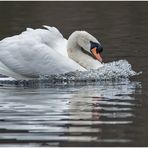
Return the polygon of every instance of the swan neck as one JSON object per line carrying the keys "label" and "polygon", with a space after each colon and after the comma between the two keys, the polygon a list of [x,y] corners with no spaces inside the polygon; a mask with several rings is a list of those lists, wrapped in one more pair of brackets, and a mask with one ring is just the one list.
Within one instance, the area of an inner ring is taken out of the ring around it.
{"label": "swan neck", "polygon": [[70,36],[68,40],[67,49],[68,50],[75,50],[76,48],[80,48],[80,47],[78,43],[79,31],[74,31],[76,32],[73,32]]}
{"label": "swan neck", "polygon": [[100,65],[99,65],[97,60],[93,59],[93,57],[88,55],[89,54],[84,54],[81,49],[81,45],[80,47],[78,40],[79,40],[80,37],[81,39],[81,32],[79,31],[75,31],[75,32],[71,34],[68,40],[67,47],[68,56],[73,60],[83,67],[87,69],[94,69],[98,68],[98,65],[100,68]]}
{"label": "swan neck", "polygon": [[75,32],[71,34],[68,40],[67,47],[67,52],[69,57],[73,60],[78,63],[82,66],[84,65],[80,63],[80,59],[78,59],[82,56],[81,49],[80,45],[78,43],[78,39],[80,36],[80,35],[79,31],[75,31]]}

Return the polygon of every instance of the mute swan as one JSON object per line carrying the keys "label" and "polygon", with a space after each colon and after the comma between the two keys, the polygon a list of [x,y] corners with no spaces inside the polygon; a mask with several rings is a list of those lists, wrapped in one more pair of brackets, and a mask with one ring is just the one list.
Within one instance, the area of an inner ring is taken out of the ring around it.
{"label": "mute swan", "polygon": [[0,74],[1,74],[17,79],[17,80],[22,79],[32,79],[37,78],[41,75],[45,75],[60,74],[64,73],[78,70],[83,71],[91,69],[96,69],[102,66],[101,61],[102,63],[102,59],[100,53],[103,49],[97,39],[85,31],[76,31],[71,34],[67,41],[55,27],[43,26],[47,29],[34,29],[28,28],[23,32],[19,35],[14,35],[16,36],[6,38],[0,41]]}

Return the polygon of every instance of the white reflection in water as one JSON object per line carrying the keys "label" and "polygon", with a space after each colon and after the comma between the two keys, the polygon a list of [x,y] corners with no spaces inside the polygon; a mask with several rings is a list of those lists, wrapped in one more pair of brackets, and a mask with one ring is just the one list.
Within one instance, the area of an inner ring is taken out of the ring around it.
{"label": "white reflection in water", "polygon": [[[0,128],[1,130],[0,139],[6,140],[15,139],[20,142],[22,141],[28,144],[37,142],[41,144],[45,143],[49,145],[53,142],[58,142],[55,144],[59,144],[64,141],[71,142],[69,141],[82,142],[90,142],[92,141],[100,143],[100,142],[104,143],[111,142],[125,143],[131,141],[124,132],[125,127],[131,125],[133,122],[134,115],[133,110],[136,104],[136,101],[133,95],[139,93],[140,84],[137,82],[132,82],[126,81],[118,83],[109,82],[105,82],[100,82],[94,85],[64,87],[54,87],[41,89],[41,88],[32,89],[20,87],[19,88],[15,87],[0,87]],[[117,132],[112,131],[112,125],[114,128]],[[101,137],[102,133],[105,136]]]}

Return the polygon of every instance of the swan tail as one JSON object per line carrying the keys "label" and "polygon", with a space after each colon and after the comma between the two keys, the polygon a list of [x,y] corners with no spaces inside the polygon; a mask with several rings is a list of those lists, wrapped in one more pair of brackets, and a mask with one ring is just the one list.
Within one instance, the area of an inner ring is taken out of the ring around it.
{"label": "swan tail", "polygon": [[58,36],[63,38],[63,36],[60,32],[56,27],[52,27],[45,25],[42,26],[47,29],[51,32]]}
{"label": "swan tail", "polygon": [[26,31],[33,31],[35,29],[30,28],[26,28]]}

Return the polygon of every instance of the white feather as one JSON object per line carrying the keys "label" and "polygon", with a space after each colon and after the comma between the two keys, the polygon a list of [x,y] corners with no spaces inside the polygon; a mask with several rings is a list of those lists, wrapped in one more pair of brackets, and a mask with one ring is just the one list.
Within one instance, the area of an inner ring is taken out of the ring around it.
{"label": "white feather", "polygon": [[1,74],[12,77],[16,79],[30,79],[39,77],[39,75],[44,75],[60,74],[68,72],[78,70],[83,71],[86,69],[85,68],[81,66],[76,62],[70,58],[68,57],[67,48],[67,39],[65,39],[61,33],[55,27],[51,27],[43,25],[47,29],[36,29],[28,28],[23,32],[19,35],[14,35],[16,36],[6,38],[0,41],[0,74]]}

